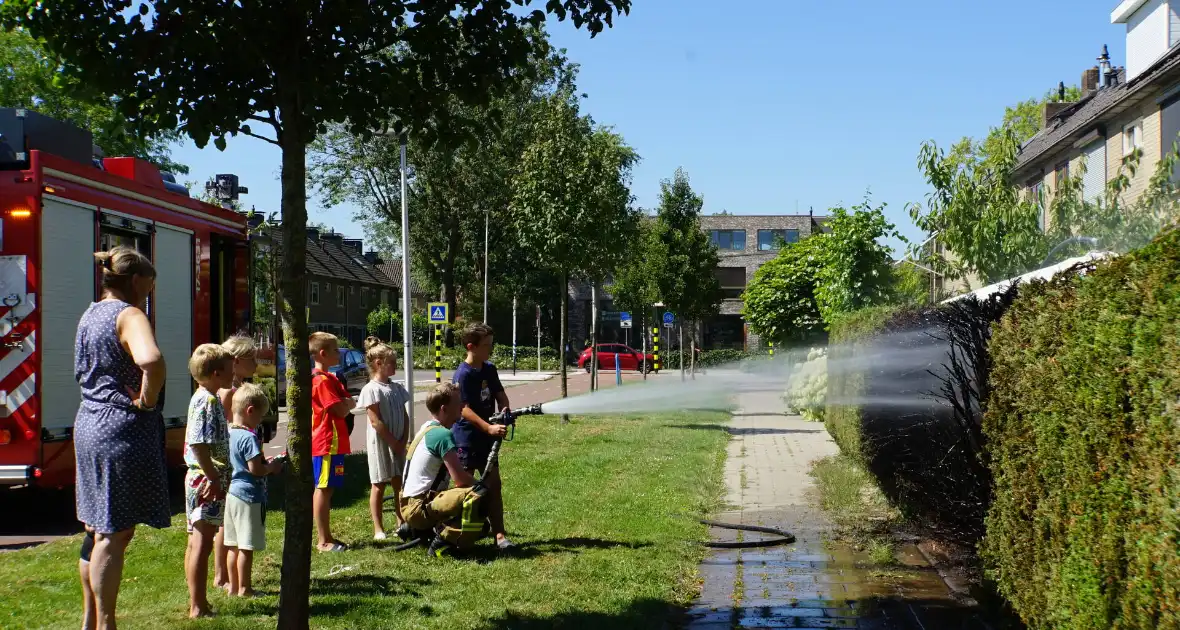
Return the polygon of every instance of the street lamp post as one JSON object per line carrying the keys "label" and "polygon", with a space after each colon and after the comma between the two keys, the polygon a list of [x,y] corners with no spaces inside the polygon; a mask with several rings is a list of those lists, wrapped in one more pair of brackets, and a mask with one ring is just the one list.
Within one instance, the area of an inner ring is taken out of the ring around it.
{"label": "street lamp post", "polygon": [[[400,141],[400,184],[401,206],[402,268],[402,302],[404,349],[404,370],[406,377],[406,387],[412,398],[414,389],[413,366],[412,311],[410,285],[410,254],[409,221],[407,191],[407,136],[402,135]],[[407,405],[409,427],[414,431],[414,404]]]}

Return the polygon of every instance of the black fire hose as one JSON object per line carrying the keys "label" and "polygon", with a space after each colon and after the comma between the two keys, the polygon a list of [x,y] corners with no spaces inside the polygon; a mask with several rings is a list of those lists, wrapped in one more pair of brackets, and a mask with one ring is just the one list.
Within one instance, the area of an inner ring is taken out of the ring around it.
{"label": "black fire hose", "polygon": [[734,549],[768,547],[795,543],[796,539],[794,535],[781,529],[769,527],[720,522],[703,519],[698,519],[701,524],[719,528],[773,534],[779,537],[756,540],[735,542],[724,542],[710,541],[703,543],[705,547],[727,549]]}

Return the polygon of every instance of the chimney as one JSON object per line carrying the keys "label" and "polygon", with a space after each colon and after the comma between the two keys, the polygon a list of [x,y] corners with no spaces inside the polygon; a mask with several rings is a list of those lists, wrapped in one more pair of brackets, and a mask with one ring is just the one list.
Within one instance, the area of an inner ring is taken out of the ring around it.
{"label": "chimney", "polygon": [[1095,66],[1084,71],[1082,75],[1081,88],[1084,96],[1098,89],[1099,77],[1099,68]]}
{"label": "chimney", "polygon": [[1070,107],[1073,103],[1063,102],[1047,102],[1044,106],[1042,120],[1042,129],[1047,129],[1052,121],[1062,112]]}
{"label": "chimney", "polygon": [[360,239],[344,239],[343,242],[344,247],[358,255],[363,255],[363,241]]}
{"label": "chimney", "polygon": [[320,238],[319,228],[308,227],[306,230],[307,236],[310,240],[318,242]]}
{"label": "chimney", "polygon": [[1098,57],[1101,86],[1103,88],[1110,87],[1109,77],[1110,77],[1111,68],[1110,59],[1108,51],[1108,47],[1104,44],[1102,54]]}
{"label": "chimney", "polygon": [[1106,83],[1107,87],[1114,87],[1118,86],[1119,82],[1118,77],[1118,72],[1119,72],[1117,68],[1112,68],[1107,71],[1105,84]]}
{"label": "chimney", "polygon": [[371,264],[376,265],[381,263],[380,257],[378,253],[374,251],[369,251],[364,254],[364,258]]}
{"label": "chimney", "polygon": [[320,240],[326,243],[330,243],[341,244],[343,241],[343,235],[336,233],[334,231],[332,232],[325,233],[320,236]]}

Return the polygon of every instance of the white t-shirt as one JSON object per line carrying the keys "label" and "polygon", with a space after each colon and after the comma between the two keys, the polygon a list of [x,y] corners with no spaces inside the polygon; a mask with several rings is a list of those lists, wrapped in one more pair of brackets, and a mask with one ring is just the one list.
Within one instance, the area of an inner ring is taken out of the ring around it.
{"label": "white t-shirt", "polygon": [[405,440],[409,434],[408,420],[405,410],[405,405],[410,401],[410,397],[406,389],[400,383],[389,381],[383,381],[370,380],[361,390],[358,400],[358,407],[365,408],[377,404],[381,419],[396,440]]}
{"label": "white t-shirt", "polygon": [[[443,458],[448,452],[457,448],[451,432],[441,426],[438,421],[432,420],[421,428],[419,433],[428,432],[419,442],[414,452],[409,454],[404,476],[403,497],[418,497],[428,492],[445,464]],[[443,486],[447,483],[444,476]]]}

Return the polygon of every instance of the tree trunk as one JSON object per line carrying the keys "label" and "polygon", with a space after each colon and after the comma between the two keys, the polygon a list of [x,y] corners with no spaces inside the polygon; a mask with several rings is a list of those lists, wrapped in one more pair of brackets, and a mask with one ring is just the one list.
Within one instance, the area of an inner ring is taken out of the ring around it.
{"label": "tree trunk", "polygon": [[[568,397],[568,382],[567,378],[568,358],[566,347],[568,336],[568,287],[569,283],[568,272],[563,270],[561,274],[561,291],[559,333],[559,351],[561,367],[561,395],[563,399]],[[561,423],[565,424],[569,423],[569,414],[562,414]]]}
{"label": "tree trunk", "polygon": [[697,322],[694,321],[691,329],[690,330],[690,354],[691,376],[695,381],[695,360],[697,344],[696,341],[696,334]]}
{"label": "tree trunk", "polygon": [[282,145],[282,232],[283,254],[281,259],[282,294],[281,315],[286,346],[288,430],[287,450],[290,458],[285,473],[285,524],[277,627],[281,629],[304,630],[309,628],[310,567],[312,526],[311,409],[311,373],[310,356],[307,350],[308,329],[306,303],[306,144],[295,129],[289,127],[280,138]]}
{"label": "tree trunk", "polygon": [[681,380],[686,381],[685,368],[683,358],[683,319],[678,324],[678,339],[677,343]]}

